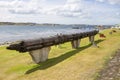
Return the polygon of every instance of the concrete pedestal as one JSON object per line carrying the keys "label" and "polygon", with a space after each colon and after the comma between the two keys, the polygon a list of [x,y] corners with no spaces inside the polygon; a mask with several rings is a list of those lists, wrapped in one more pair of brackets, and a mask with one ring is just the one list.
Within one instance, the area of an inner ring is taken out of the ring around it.
{"label": "concrete pedestal", "polygon": [[44,48],[36,50],[30,51],[29,53],[35,63],[38,63],[46,61],[48,59],[48,55],[50,51],[51,48],[49,47],[45,47],[47,48]]}
{"label": "concrete pedestal", "polygon": [[89,40],[92,44],[92,46],[97,47],[97,46],[94,40],[94,36],[89,36]]}
{"label": "concrete pedestal", "polygon": [[74,49],[79,48],[80,42],[82,40],[78,39],[80,40],[75,40],[71,42],[72,46],[72,48],[76,48]]}

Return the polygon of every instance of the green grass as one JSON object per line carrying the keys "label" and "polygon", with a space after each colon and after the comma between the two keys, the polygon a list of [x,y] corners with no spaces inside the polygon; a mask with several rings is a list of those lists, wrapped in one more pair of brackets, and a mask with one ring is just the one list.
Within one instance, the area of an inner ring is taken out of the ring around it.
{"label": "green grass", "polygon": [[80,48],[76,49],[72,49],[71,46],[70,42],[63,44],[58,48],[54,46],[53,45],[52,49],[49,54],[49,59],[45,62],[38,64],[33,63],[32,59],[31,58],[28,53],[21,53],[14,51],[6,50],[6,48],[5,46],[1,46],[0,49],[0,80],[92,80],[98,76],[97,72],[98,72],[105,66],[106,60],[107,62],[119,47],[120,49],[120,30],[117,30],[117,33],[113,33],[112,35],[109,35],[110,30],[104,30],[99,33],[104,33],[106,36],[105,40],[101,38],[97,35],[95,39],[96,42],[99,47],[99,48],[92,47],[90,43],[89,42],[88,38],[82,39],[81,41]]}

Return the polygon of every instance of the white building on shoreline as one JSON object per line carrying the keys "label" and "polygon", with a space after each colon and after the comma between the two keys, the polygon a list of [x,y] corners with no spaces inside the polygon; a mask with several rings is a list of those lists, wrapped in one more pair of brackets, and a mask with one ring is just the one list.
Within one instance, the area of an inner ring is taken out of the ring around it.
{"label": "white building on shoreline", "polygon": [[111,29],[120,29],[120,25],[114,25],[116,26],[112,26]]}

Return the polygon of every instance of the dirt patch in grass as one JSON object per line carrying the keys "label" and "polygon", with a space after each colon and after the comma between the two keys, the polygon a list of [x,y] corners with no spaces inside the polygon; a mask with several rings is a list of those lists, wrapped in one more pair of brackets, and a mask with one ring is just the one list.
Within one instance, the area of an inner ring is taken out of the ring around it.
{"label": "dirt patch in grass", "polygon": [[120,80],[120,48],[108,63],[105,68],[101,71],[99,76],[97,80]]}

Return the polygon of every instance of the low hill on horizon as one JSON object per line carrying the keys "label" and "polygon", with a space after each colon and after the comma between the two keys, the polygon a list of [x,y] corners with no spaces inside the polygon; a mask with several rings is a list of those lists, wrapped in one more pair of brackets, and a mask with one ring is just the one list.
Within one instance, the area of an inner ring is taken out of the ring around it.
{"label": "low hill on horizon", "polygon": [[[0,25],[29,25],[29,26],[38,25],[39,26],[47,25],[47,26],[62,26],[62,25],[68,25],[68,26],[89,26],[89,25],[92,25],[92,26],[98,26],[98,25],[94,25],[94,24],[57,24],[57,23],[31,23],[31,22],[0,22]],[[102,25],[102,26],[112,26],[112,25]],[[100,25],[101,25],[101,24]]]}

